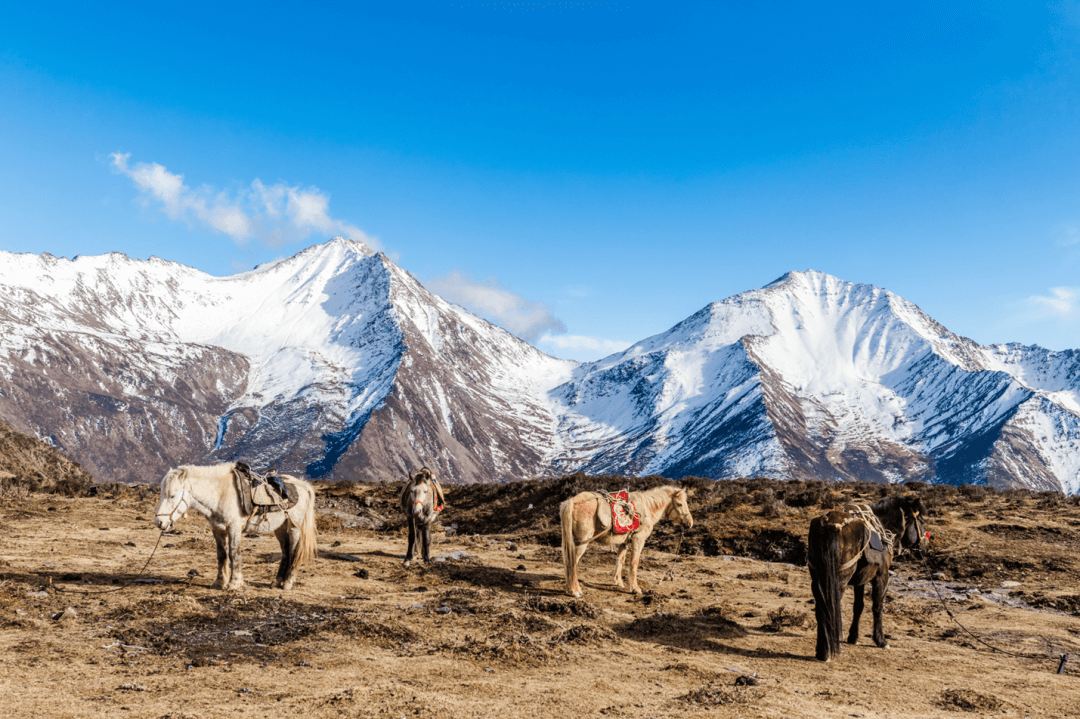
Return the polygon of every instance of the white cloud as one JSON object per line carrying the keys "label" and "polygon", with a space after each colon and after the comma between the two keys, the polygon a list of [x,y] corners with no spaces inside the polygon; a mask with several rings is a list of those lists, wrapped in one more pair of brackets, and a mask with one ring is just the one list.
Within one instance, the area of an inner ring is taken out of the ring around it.
{"label": "white cloud", "polygon": [[1045,317],[1052,316],[1062,318],[1067,318],[1076,316],[1080,307],[1080,288],[1057,287],[1050,290],[1051,296],[1033,296],[1028,298],[1027,302],[1039,317]]}
{"label": "white cloud", "polygon": [[268,186],[256,178],[248,188],[242,189],[233,196],[224,191],[215,191],[207,185],[194,190],[183,183],[183,175],[172,173],[158,163],[139,163],[129,167],[129,153],[113,153],[111,157],[114,170],[132,179],[148,204],[157,204],[170,220],[199,224],[229,236],[239,244],[254,239],[274,247],[285,242],[302,240],[313,234],[342,235],[363,242],[376,250],[380,244],[354,225],[332,218],[329,214],[329,197],[316,188],[303,189],[280,183]]}
{"label": "white cloud", "polygon": [[566,327],[563,321],[554,316],[552,309],[547,303],[529,300],[503,287],[493,277],[483,282],[477,282],[457,270],[423,283],[429,290],[492,321],[528,342],[534,342],[546,333],[566,333]]}
{"label": "white cloud", "polygon": [[626,349],[631,346],[632,342],[605,339],[576,335],[546,335],[540,338],[540,342],[566,352],[583,352],[593,356],[603,357]]}

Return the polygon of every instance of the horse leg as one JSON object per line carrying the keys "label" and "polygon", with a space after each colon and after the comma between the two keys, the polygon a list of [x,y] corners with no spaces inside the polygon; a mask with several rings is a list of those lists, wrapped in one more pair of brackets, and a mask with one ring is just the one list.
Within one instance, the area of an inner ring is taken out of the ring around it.
{"label": "horse leg", "polygon": [[290,573],[292,567],[293,559],[292,543],[288,527],[288,523],[284,523],[275,530],[275,535],[279,542],[281,550],[282,556],[278,571],[275,578],[271,584],[271,588],[280,588],[284,585],[286,578]]}
{"label": "horse leg", "polygon": [[286,540],[289,551],[289,566],[282,579],[282,590],[291,590],[294,585],[300,561],[299,556],[299,546],[301,539],[301,530],[295,526],[291,526],[286,533]]}
{"label": "horse leg", "polygon": [[226,531],[228,559],[230,566],[230,576],[223,586],[224,590],[239,590],[245,585],[242,574],[240,546],[242,523],[237,521],[228,526]]}
{"label": "horse leg", "polygon": [[404,562],[404,566],[409,566],[413,560],[416,540],[416,534],[415,519],[410,514],[407,519],[408,523],[408,544],[407,551]]}
{"label": "horse leg", "polygon": [[858,640],[859,626],[861,615],[864,609],[865,589],[865,585],[853,585],[853,591],[854,597],[853,614],[849,632],[847,639],[847,643],[853,645],[857,644]]}
{"label": "horse leg", "polygon": [[575,547],[574,551],[573,570],[570,579],[570,593],[577,598],[581,598],[583,593],[578,578],[578,568],[580,561],[588,546],[589,542],[583,542]]}
{"label": "horse leg", "polygon": [[638,533],[634,533],[631,539],[632,544],[631,551],[630,574],[630,590],[637,595],[643,593],[637,582],[637,575],[641,553],[645,542],[646,537]]}
{"label": "horse leg", "polygon": [[226,533],[224,529],[212,528],[216,544],[218,567],[217,577],[211,586],[212,589],[220,589],[229,581],[230,573],[227,560],[228,556],[226,547],[227,537]]}
{"label": "horse leg", "polygon": [[888,569],[884,568],[872,582],[872,608],[874,624],[872,638],[876,645],[881,648],[890,648],[885,638],[883,627],[883,605],[889,581]]}
{"label": "horse leg", "polygon": [[629,548],[629,544],[625,542],[620,545],[618,550],[616,560],[613,577],[615,585],[620,588],[624,587],[623,574],[624,564],[627,552]]}
{"label": "horse leg", "polygon": [[420,529],[421,549],[421,554],[422,558],[425,563],[430,563],[431,529],[431,523],[421,523]]}

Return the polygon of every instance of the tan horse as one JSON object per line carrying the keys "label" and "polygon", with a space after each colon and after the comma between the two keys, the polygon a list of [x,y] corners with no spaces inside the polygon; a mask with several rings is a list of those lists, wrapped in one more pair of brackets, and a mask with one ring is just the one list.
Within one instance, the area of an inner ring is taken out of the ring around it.
{"label": "tan horse", "polygon": [[582,593],[577,574],[578,564],[590,542],[596,541],[606,545],[621,545],[618,552],[613,578],[616,586],[623,587],[623,568],[627,550],[632,549],[630,567],[630,589],[637,594],[643,593],[637,582],[637,572],[641,552],[656,523],[662,519],[678,520],[687,529],[694,525],[687,503],[687,490],[672,486],[661,486],[642,492],[630,492],[630,498],[640,514],[640,527],[631,533],[613,534],[610,504],[600,493],[583,492],[559,505],[562,531],[562,552],[566,575],[567,593],[580,598]]}
{"label": "tan horse", "polygon": [[186,465],[170,470],[161,481],[161,499],[154,522],[161,530],[168,531],[191,509],[208,518],[217,544],[218,574],[212,587],[238,591],[244,584],[241,567],[240,546],[241,533],[246,529],[260,533],[274,532],[281,546],[282,558],[272,588],[292,589],[301,562],[315,557],[317,542],[314,512],[315,492],[306,481],[287,475],[280,475],[283,480],[297,489],[298,503],[287,511],[277,510],[261,515],[243,514],[233,475],[236,463],[224,463],[211,466]]}

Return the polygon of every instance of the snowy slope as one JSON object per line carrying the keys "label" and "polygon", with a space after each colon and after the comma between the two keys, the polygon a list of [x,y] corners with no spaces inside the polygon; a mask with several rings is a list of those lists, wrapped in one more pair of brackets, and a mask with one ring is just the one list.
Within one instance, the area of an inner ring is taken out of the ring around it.
{"label": "snowy slope", "polygon": [[[142,262],[117,254],[73,259],[0,253],[0,321],[5,331],[0,343],[0,393],[0,413],[84,461],[99,476],[148,479],[175,462],[238,457],[316,474],[331,474],[374,412],[393,391],[429,408],[448,438],[469,428],[457,427],[449,400],[472,373],[484,375],[478,391],[465,392],[481,425],[497,416],[511,436],[551,435],[552,418],[544,392],[565,379],[574,364],[550,358],[505,332],[429,294],[410,276],[360,243],[338,239],[246,273],[222,279],[155,258]],[[538,471],[545,453],[532,451],[527,462],[499,461],[499,455],[515,454],[514,448],[477,447],[470,469],[483,469],[492,480]],[[452,474],[463,474],[434,442],[418,447],[392,445],[410,464],[433,463]],[[414,366],[458,367],[442,385],[433,371],[403,383],[401,362]],[[201,371],[204,388],[188,375]],[[97,378],[103,367],[112,379]]]}
{"label": "snowy slope", "polygon": [[881,288],[846,282],[819,272],[789,273],[761,290],[749,291],[715,303],[667,331],[608,358],[580,367],[571,381],[555,391],[562,404],[560,432],[567,450],[562,468],[723,477],[753,474],[889,481],[989,482],[1078,491],[1080,484],[1076,459],[1080,361],[1075,353],[1050,353],[1040,348],[984,347],[947,331],[911,303]]}
{"label": "snowy slope", "polygon": [[1080,491],[1080,351],[1056,352],[1013,344],[984,347],[948,331],[913,304],[885,290],[812,271],[788,273],[768,286],[713,303],[669,330],[597,362],[582,364],[551,358],[512,335],[427,291],[407,272],[362,244],[340,238],[239,275],[219,278],[156,257],[143,262],[117,254],[72,259],[0,252],[0,417],[64,450],[101,479],[155,479],[166,467],[183,462],[238,458],[316,476],[390,481],[425,463],[450,482],[494,481],[572,471],[724,477],[747,476],[988,483]]}

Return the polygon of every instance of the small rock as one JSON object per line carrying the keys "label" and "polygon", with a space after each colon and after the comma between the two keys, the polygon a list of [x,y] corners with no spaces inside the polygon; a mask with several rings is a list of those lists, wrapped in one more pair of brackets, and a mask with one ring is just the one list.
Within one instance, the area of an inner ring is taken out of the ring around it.
{"label": "small rock", "polygon": [[334,541],[332,545],[330,546],[335,547],[339,547],[341,546],[341,542],[339,541]]}
{"label": "small rock", "polygon": [[352,575],[361,579],[369,579],[369,571],[366,569],[361,569]]}
{"label": "small rock", "polygon": [[1010,588],[1017,587],[1021,586],[1021,582],[1006,580],[1007,581],[1002,581],[1000,586],[1003,588]]}
{"label": "small rock", "polygon": [[516,568],[517,572],[518,571],[526,570],[526,566],[524,565],[518,565]]}
{"label": "small rock", "polygon": [[59,622],[69,621],[77,618],[77,613],[73,607],[68,607],[63,612],[52,615],[52,620]]}
{"label": "small rock", "polygon": [[136,544],[133,542],[128,541],[130,542],[126,542],[124,546],[135,547],[136,547]]}
{"label": "small rock", "polygon": [[445,605],[436,610],[437,612],[443,614],[447,614],[451,612],[453,610],[448,606]]}
{"label": "small rock", "polygon": [[125,683],[117,688],[118,690],[127,691],[144,691],[146,690],[144,686],[140,684],[134,683]]}
{"label": "small rock", "polygon": [[745,675],[741,675],[735,679],[735,686],[757,686],[760,682],[754,677]]}
{"label": "small rock", "polygon": [[200,576],[200,573],[195,569],[191,569],[187,574],[187,576],[192,577]]}
{"label": "small rock", "polygon": [[47,510],[48,511],[52,512],[57,511],[56,507],[48,507]]}
{"label": "small rock", "polygon": [[98,529],[101,531],[108,531],[111,529],[108,527],[102,527]]}
{"label": "small rock", "polygon": [[419,586],[414,589],[414,591],[419,592],[426,592],[430,590],[425,586]]}
{"label": "small rock", "polygon": [[507,550],[510,551],[515,552],[519,551],[518,546],[512,542],[508,542]]}

